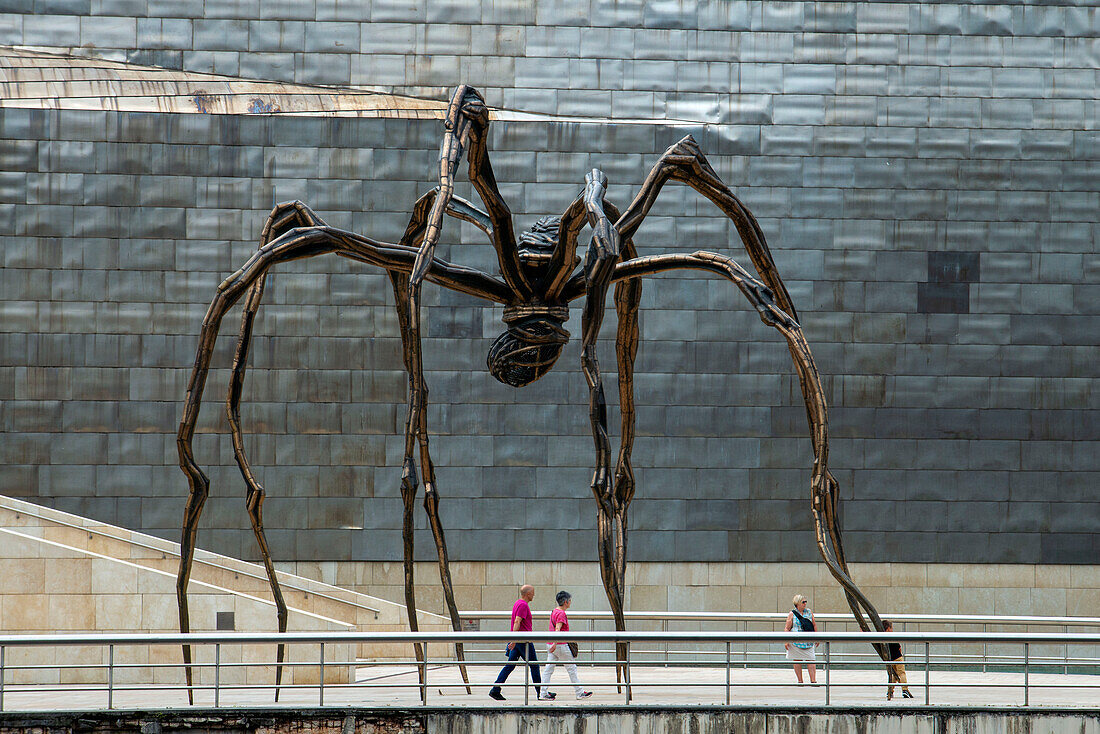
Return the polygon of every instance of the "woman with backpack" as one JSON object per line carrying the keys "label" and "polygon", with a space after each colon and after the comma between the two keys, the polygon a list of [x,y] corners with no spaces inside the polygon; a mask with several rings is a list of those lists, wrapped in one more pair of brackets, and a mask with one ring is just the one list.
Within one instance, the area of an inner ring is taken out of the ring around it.
{"label": "woman with backpack", "polygon": [[[786,658],[794,663],[794,672],[799,683],[803,683],[802,664],[806,662],[811,684],[816,684],[815,647],[817,643],[809,642],[789,642],[784,645],[786,652]],[[816,631],[812,610],[808,609],[808,600],[802,594],[797,594],[792,598],[793,610],[788,614],[785,631],[797,633]]]}

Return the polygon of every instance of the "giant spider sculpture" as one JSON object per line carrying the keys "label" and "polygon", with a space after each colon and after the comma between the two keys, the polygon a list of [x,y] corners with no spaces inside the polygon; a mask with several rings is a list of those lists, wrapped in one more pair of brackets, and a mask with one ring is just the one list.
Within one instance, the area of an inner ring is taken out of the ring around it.
{"label": "giant spider sculpture", "polygon": [[[395,296],[409,384],[401,491],[403,501],[404,591],[410,629],[417,630],[413,575],[413,514],[419,476],[423,482],[423,501],[436,546],[445,603],[455,631],[460,629],[429,446],[421,339],[421,287],[427,281],[504,306],[505,331],[491,345],[486,364],[496,380],[520,388],[550,371],[570,336],[564,327],[570,302],[582,298],[581,366],[590,392],[589,412],[597,459],[591,486],[597,505],[598,558],[603,582],[618,630],[625,629],[623,610],[629,505],[636,489],[631,460],[634,431],[633,367],[638,348],[641,277],[678,269],[703,270],[727,279],[743,293],[766,325],[774,328],[786,339],[804,396],[814,457],[810,486],[818,549],[862,629],[883,630],[877,611],[851,579],[844,557],[837,514],[838,485],[828,469],[827,408],[817,370],[794,309],[756,219],[716,174],[690,135],[667,149],[650,171],[637,195],[623,212],[605,199],[607,177],[597,168],[586,174],[584,190],[560,216],[540,219],[531,230],[515,236],[509,208],[499,192],[487,151],[489,112],[480,94],[470,86],[458,86],[447,110],[439,160],[438,187],[418,198],[401,242],[393,245],[326,225],[312,210],[297,201],[276,206],[263,228],[258,252],[220,285],[204,319],[178,436],[179,463],[189,479],[177,588],[181,632],[189,631],[187,591],[200,515],[210,483],[193,458],[192,441],[215,343],[223,316],[245,296],[242,322],[226,401],[235,457],[248,488],[246,506],[275,599],[280,632],[286,629],[288,612],[265,539],[262,518],[264,490],[252,472],[244,451],[239,409],[254,319],[261,302],[267,270],[277,264],[331,253],[382,268],[389,276]],[[664,185],[671,180],[686,183],[712,202],[733,221],[759,279],[725,255],[703,251],[639,257],[633,240]],[[498,256],[501,278],[442,260],[434,256],[445,214],[473,223],[487,235]],[[616,346],[621,413],[621,446],[612,469],[605,397],[596,351],[607,293],[612,283],[618,319]],[[455,176],[464,153],[469,163],[469,177],[485,207],[483,211],[453,194]],[[577,253],[579,233],[586,224],[593,230],[582,268]],[[279,646],[276,688],[281,680],[283,649]],[[183,648],[190,686],[190,648]],[[455,655],[464,660],[460,644]]]}

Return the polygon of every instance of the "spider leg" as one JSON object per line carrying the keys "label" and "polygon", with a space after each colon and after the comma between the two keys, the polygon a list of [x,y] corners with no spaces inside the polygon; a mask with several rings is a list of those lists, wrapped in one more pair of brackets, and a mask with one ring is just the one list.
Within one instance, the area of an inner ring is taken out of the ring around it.
{"label": "spider leg", "polygon": [[[626,507],[617,495],[610,467],[610,442],[608,437],[606,400],[596,350],[596,344],[603,318],[606,297],[621,249],[619,234],[606,213],[603,200],[606,192],[607,178],[601,170],[593,169],[585,178],[584,208],[594,232],[586,254],[583,272],[587,293],[582,314],[581,363],[584,375],[589,388],[589,409],[591,426],[596,452],[596,463],[591,486],[597,502],[597,545],[601,575],[618,630],[626,628],[623,610],[625,583],[625,535]],[[625,645],[616,645],[616,660],[625,661]],[[622,669],[617,666],[617,681]]]}
{"label": "spider leg", "polygon": [[[403,525],[404,590],[407,614],[411,631],[418,631],[417,609],[415,601],[414,530],[413,513],[418,486],[414,457],[409,453],[404,457],[401,484],[401,492],[403,503]],[[412,350],[408,327],[409,313],[409,274],[397,271],[388,271],[396,303],[403,350],[403,363],[410,382],[410,394],[412,390]],[[438,187],[419,198],[414,205],[410,220],[400,244],[411,247],[419,247],[424,238],[429,213],[439,193]],[[492,224],[487,215],[456,195],[448,206],[447,213],[470,222],[487,232],[491,231]],[[423,660],[422,646],[416,643],[414,650],[417,660]],[[426,422],[422,411],[419,431],[426,432]],[[465,665],[459,665],[464,681],[468,683]]]}
{"label": "spider leg", "polygon": [[529,300],[533,295],[534,291],[526,276],[520,260],[510,210],[499,190],[488,154],[487,138],[489,125],[488,111],[480,94],[469,87],[458,87],[452,100],[452,109],[458,102],[463,117],[469,122],[468,141],[463,143],[467,150],[469,180],[486,206],[487,214],[492,223],[492,229],[489,233],[496,251],[503,278],[520,300]]}
{"label": "spider leg", "polygon": [[[334,251],[335,242],[320,250],[315,242],[294,235],[302,230],[293,230],[288,235],[265,245],[239,270],[220,285],[203,321],[195,363],[188,386],[184,413],[176,436],[181,468],[188,477],[190,489],[186,504],[182,531],[180,567],[177,578],[177,597],[181,632],[190,632],[189,611],[186,594],[196,545],[198,522],[209,491],[209,480],[195,462],[193,454],[193,437],[215,343],[222,318],[247,290],[262,279],[268,268],[276,262],[307,256],[303,251],[311,250],[310,254]],[[189,702],[193,703],[191,657],[190,645],[183,645],[183,652],[189,696]],[[265,568],[270,561],[265,557]]]}
{"label": "spider leg", "polygon": [[[407,455],[404,460],[401,481],[401,493],[403,504],[403,520],[402,524],[405,601],[410,631],[418,631],[417,609],[415,599],[414,530],[414,504],[418,489],[416,471],[412,456]],[[411,355],[407,334],[408,304],[408,274],[390,271],[388,273],[394,293],[402,339],[402,352],[406,375],[412,375],[409,366]],[[417,661],[423,661],[423,651],[420,644],[414,644],[414,650]]]}
{"label": "spider leg", "polygon": [[[262,524],[263,487],[257,482],[245,454],[239,409],[252,334],[252,326],[261,301],[267,276],[265,272],[250,288],[246,299],[227,401],[227,408],[236,460],[249,488],[247,507],[270,581],[278,612],[280,631],[285,631],[288,611],[273,566],[270,561]],[[269,216],[262,231],[260,248],[292,227],[324,226],[324,222],[310,209],[298,200],[278,205]],[[493,226],[487,214],[466,200],[455,196],[447,209],[447,214],[468,221],[488,233]],[[412,584],[411,547],[411,514],[406,536],[410,552],[406,565],[406,603],[411,631],[417,630]],[[409,234],[414,240],[418,233],[422,239],[423,227],[413,233],[413,222],[422,222],[436,195],[436,190],[421,197],[414,206],[414,215]],[[394,286],[399,287],[398,279],[407,284],[408,276],[397,271],[387,271]],[[406,500],[406,512],[410,514],[416,491],[415,483],[411,486],[412,496]],[[282,667],[276,666],[276,701],[278,697]],[[277,657],[278,663],[282,662],[285,652],[280,644]],[[399,307],[399,319],[405,319],[406,313]],[[421,648],[417,645],[414,650],[420,660]],[[400,244],[409,245],[405,237]],[[403,483],[403,495],[408,491]]]}
{"label": "spider leg", "polygon": [[[181,558],[176,587],[181,632],[190,632],[187,591],[196,544],[198,524],[204,504],[209,494],[209,480],[194,460],[193,439],[216,340],[223,317],[274,264],[332,253],[389,270],[410,272],[418,255],[416,249],[378,242],[356,234],[328,227],[313,226],[289,230],[258,250],[246,264],[220,284],[203,320],[194,366],[189,381],[183,414],[176,437],[181,469],[188,478],[189,493],[185,506],[181,540]],[[453,265],[437,259],[426,264],[426,278],[445,287],[499,303],[507,302],[510,292],[505,284],[475,269]],[[189,692],[192,684],[191,653],[189,645],[183,645],[185,671]]]}
{"label": "spider leg", "polygon": [[634,199],[616,223],[624,239],[633,236],[652,207],[665,183],[671,179],[687,184],[714,203],[732,220],[760,278],[773,291],[779,306],[797,320],[798,316],[791,299],[779,275],[762,231],[753,215],[716,174],[694,139],[689,135],[668,148],[651,170]]}
{"label": "spider leg", "polygon": [[[544,279],[545,301],[556,302],[569,280],[579,261],[576,255],[579,233],[587,223],[588,218],[585,200],[586,193],[583,189],[580,194],[561,215],[556,246],[553,251]],[[609,212],[615,207],[605,202]]]}
{"label": "spider leg", "polygon": [[[773,291],[750,275],[731,258],[714,253],[701,251],[689,254],[671,254],[636,258],[617,264],[612,279],[614,283],[675,269],[694,269],[712,272],[726,278],[739,288],[757,310],[763,322],[779,331],[787,342],[799,380],[809,420],[811,441],[814,457],[811,478],[811,495],[817,545],[828,569],[841,586],[858,624],[865,632],[871,628],[883,631],[882,621],[875,607],[852,580],[844,559],[839,521],[836,511],[839,497],[838,484],[828,469],[828,427],[827,406],[819,375],[809,346],[797,321],[777,304]],[[875,644],[875,649],[885,661],[887,652],[885,646]]]}
{"label": "spider leg", "polygon": [[[267,275],[265,271],[249,288],[242,314],[242,320],[227,394],[226,409],[231,431],[235,458],[247,486],[246,507],[276,605],[279,633],[287,630],[288,610],[270,554],[262,522],[262,513],[265,491],[254,475],[245,452],[239,409],[255,317],[261,303]],[[299,200],[277,205],[268,217],[261,234],[260,249],[284,232],[295,227],[324,226],[324,222]],[[286,646],[280,643],[277,648],[275,701],[279,698]]]}
{"label": "spider leg", "polygon": [[[621,427],[620,448],[615,474],[614,483],[621,515],[616,527],[622,532],[623,564],[625,574],[626,528],[626,510],[633,498],[636,486],[631,460],[635,431],[635,409],[633,376],[639,341],[638,313],[641,299],[642,282],[640,277],[616,282],[614,294],[617,316],[616,348]],[[621,250],[624,258],[631,259],[639,257],[632,237],[621,241]],[[618,219],[621,213],[609,202],[604,203],[609,215]]]}
{"label": "spider leg", "polygon": [[[624,240],[634,234],[652,207],[661,189],[668,180],[677,180],[691,186],[721,209],[732,220],[762,282],[754,279],[744,287],[755,290],[761,298],[751,299],[766,324],[779,317],[776,311],[782,311],[796,324],[798,316],[792,301],[779,275],[762,231],[751,213],[716,174],[693,138],[688,136],[667,149],[651,170],[637,195],[616,223]],[[820,511],[827,535],[833,551],[827,563],[845,590],[847,601],[861,627],[866,625],[860,612],[862,594],[851,594],[849,585],[851,581],[844,554],[836,511],[836,482],[826,468],[821,475],[820,509],[815,503],[815,513]],[[580,278],[573,277],[563,290],[570,296],[581,287]],[[807,400],[807,417],[813,434],[815,429],[813,411]],[[795,348],[790,346],[791,356],[797,364],[800,360]],[[877,628],[877,615],[872,608],[868,613]],[[772,304],[764,309],[764,296]]]}
{"label": "spider leg", "polygon": [[[443,216],[453,199],[454,177],[463,153],[469,143],[474,127],[487,125],[487,111],[479,94],[469,86],[461,85],[455,90],[447,112],[444,138],[441,144],[438,192],[422,224],[414,220],[406,231],[406,239],[415,227],[423,227],[423,232],[406,291],[406,320],[404,326],[403,341],[407,349],[407,363],[410,385],[405,431],[405,456],[403,476],[415,481],[414,451],[419,449],[420,467],[424,489],[424,506],[437,548],[438,562],[445,601],[454,631],[461,631],[461,622],[455,601],[443,526],[439,514],[439,499],[426,426],[426,407],[428,391],[424,376],[420,319],[421,288],[440,236]],[[495,245],[501,235],[500,220],[493,218],[502,214],[491,199],[487,202]],[[464,682],[468,682],[461,643],[456,643],[455,648]],[[505,258],[501,258],[502,274],[512,287]],[[511,236],[510,218],[507,223],[508,232]]]}
{"label": "spider leg", "polygon": [[[241,327],[227,397],[227,410],[236,461],[248,488],[246,506],[276,604],[279,632],[287,631],[288,610],[271,557],[262,522],[262,512],[265,492],[252,471],[245,452],[239,409],[255,317],[262,299],[267,273],[263,273],[249,289],[243,310]],[[260,248],[281,234],[294,227],[326,225],[311,209],[299,201],[277,205],[268,218],[261,233]],[[411,549],[411,499],[406,499],[406,542],[410,556],[406,559],[406,603],[411,631],[418,630],[412,586]],[[484,229],[489,226],[487,216],[468,202],[456,197],[448,209],[448,214],[462,218]],[[280,643],[277,649],[275,701],[279,698],[285,649]],[[421,198],[414,210],[426,211],[421,202],[431,203],[434,199],[434,192]],[[407,283],[407,276],[394,271],[388,271],[395,288],[400,277]],[[418,660],[422,659],[421,646],[415,645],[415,653]],[[410,489],[415,499],[415,480]],[[406,495],[407,489],[403,481],[402,495]]]}

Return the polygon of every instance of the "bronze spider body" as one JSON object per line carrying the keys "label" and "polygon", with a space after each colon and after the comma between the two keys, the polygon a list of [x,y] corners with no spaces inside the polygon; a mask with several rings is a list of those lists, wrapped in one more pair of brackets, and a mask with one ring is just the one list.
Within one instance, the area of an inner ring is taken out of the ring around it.
{"label": "bronze spider body", "polygon": [[[559,217],[547,217],[516,238],[509,209],[498,189],[487,151],[488,111],[479,92],[461,85],[451,98],[440,152],[438,186],[415,202],[408,227],[397,245],[326,226],[309,208],[297,201],[276,206],[263,228],[258,252],[220,285],[204,319],[178,436],[179,462],[191,485],[185,511],[177,588],[181,631],[190,629],[186,594],[201,512],[210,483],[193,458],[192,440],[214,346],[224,314],[244,296],[245,304],[226,404],[236,460],[248,487],[246,506],[276,602],[280,632],[286,630],[287,612],[261,523],[264,494],[244,453],[239,408],[254,318],[261,302],[267,270],[279,263],[331,253],[386,269],[395,294],[409,384],[402,479],[405,597],[410,627],[417,630],[413,576],[413,510],[420,479],[423,483],[425,508],[436,545],[445,601],[455,631],[461,628],[453,593],[433,463],[430,457],[421,344],[421,288],[424,280],[504,306],[505,330],[489,349],[486,366],[499,381],[520,388],[550,371],[570,335],[564,328],[570,302],[583,298],[581,346],[583,372],[590,391],[589,411],[597,461],[591,485],[597,504],[598,552],[602,578],[618,629],[624,629],[623,605],[626,562],[627,510],[636,488],[630,459],[634,436],[633,367],[638,348],[641,277],[675,269],[699,269],[726,278],[744,294],[763,320],[786,339],[803,392],[814,455],[811,477],[811,497],[818,547],[832,575],[837,579],[861,628],[883,630],[878,613],[851,579],[844,557],[836,512],[838,485],[828,470],[827,409],[818,374],[792,304],[756,219],[715,173],[690,135],[669,148],[653,166],[636,196],[622,212],[605,199],[607,177],[596,168],[586,175],[584,190]],[[664,185],[671,180],[686,183],[719,207],[734,223],[758,277],[754,277],[727,256],[705,251],[639,257],[632,241]],[[607,294],[612,283],[618,319],[616,346],[621,413],[621,445],[612,471],[605,397],[595,348]],[[497,252],[501,277],[446,262],[434,256],[445,214],[471,222],[485,232]],[[464,153],[469,163],[469,177],[484,206],[484,211],[453,195],[454,180]],[[587,225],[593,230],[582,268],[576,253],[580,232]],[[284,651],[280,645],[276,681],[279,686]],[[190,649],[184,648],[188,679],[191,683]]]}

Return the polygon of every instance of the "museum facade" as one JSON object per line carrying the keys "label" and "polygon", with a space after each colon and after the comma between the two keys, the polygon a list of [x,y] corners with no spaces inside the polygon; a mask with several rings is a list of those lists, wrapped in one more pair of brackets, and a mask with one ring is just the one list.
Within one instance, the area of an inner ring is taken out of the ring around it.
{"label": "museum facade", "polygon": [[[1091,614],[1100,600],[1100,209],[1097,8],[1066,4],[912,2],[436,3],[362,2],[94,3],[75,1],[0,13],[0,314],[0,492],[177,541],[188,484],[177,463],[176,433],[203,316],[221,281],[249,259],[273,204],[300,198],[331,225],[393,243],[402,236],[417,197],[434,187],[445,102],[455,84],[475,85],[494,109],[489,154],[519,230],[568,207],[594,166],[609,176],[608,200],[624,208],[664,149],[689,133],[761,224],[817,361],[830,405],[831,469],[840,483],[845,549],[857,580],[882,611]],[[785,344],[725,280],[677,272],[644,283],[637,364],[636,496],[631,506],[627,608],[780,611],[796,590],[813,596],[817,610],[841,611],[841,594],[818,559],[809,500],[811,450],[802,398]],[[332,256],[277,267],[258,315],[242,410],[247,452],[267,495],[264,518],[274,559],[303,574],[401,599],[401,468],[406,388],[395,302],[383,272]],[[487,350],[503,327],[500,307],[427,285],[424,350],[432,450],[460,608],[505,608],[518,581],[575,589],[576,607],[605,607],[598,574],[587,387],[579,365],[580,306],[565,325],[573,337],[552,373],[522,390],[497,383],[485,368]],[[240,309],[219,339],[195,452],[213,482],[198,544],[238,558],[257,557],[223,408]],[[732,222],[688,187],[669,185],[635,239],[640,255],[714,249],[750,265]],[[478,228],[450,219],[437,255],[495,273],[496,253]],[[610,301],[599,348],[611,406],[612,446],[618,438],[614,311]],[[418,506],[416,539],[422,592],[435,605],[434,544]],[[456,193],[477,202],[463,171]]]}

